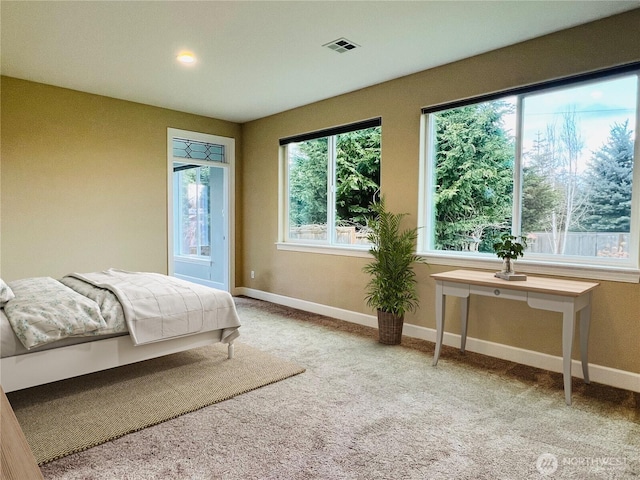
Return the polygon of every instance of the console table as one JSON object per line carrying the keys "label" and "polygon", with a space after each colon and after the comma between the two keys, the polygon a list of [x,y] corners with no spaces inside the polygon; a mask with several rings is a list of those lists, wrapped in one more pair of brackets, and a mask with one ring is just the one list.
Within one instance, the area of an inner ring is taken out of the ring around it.
{"label": "console table", "polygon": [[582,368],[585,383],[589,383],[588,364],[588,340],[591,306],[591,291],[600,284],[595,283],[539,277],[529,277],[524,281],[509,281],[496,278],[493,273],[467,270],[457,270],[430,275],[436,280],[436,344],[433,365],[437,365],[443,338],[445,311],[445,295],[464,298],[461,310],[461,351],[465,352],[470,294],[524,301],[532,308],[563,313],[562,344],[564,390],[566,404],[571,406],[571,357],[575,328],[576,313],[580,311],[580,345]]}

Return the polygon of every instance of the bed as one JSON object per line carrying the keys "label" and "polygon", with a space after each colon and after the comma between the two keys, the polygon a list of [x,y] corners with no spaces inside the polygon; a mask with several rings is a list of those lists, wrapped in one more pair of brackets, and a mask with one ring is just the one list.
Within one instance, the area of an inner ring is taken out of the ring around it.
{"label": "bed", "polygon": [[4,390],[8,392],[90,373],[220,342],[228,344],[228,357],[233,358],[233,342],[239,335],[240,323],[232,296],[226,292],[157,273],[137,272],[110,269],[102,272],[72,273],[58,280],[48,277],[27,278],[7,283],[0,281],[0,382]]}

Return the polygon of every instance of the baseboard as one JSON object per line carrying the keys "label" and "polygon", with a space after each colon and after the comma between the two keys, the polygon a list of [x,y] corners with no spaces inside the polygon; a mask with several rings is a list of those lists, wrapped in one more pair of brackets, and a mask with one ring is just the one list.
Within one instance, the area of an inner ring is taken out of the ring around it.
{"label": "baseboard", "polygon": [[[474,338],[467,336],[466,350],[562,374],[562,358],[560,357]],[[265,301],[362,325],[377,328],[377,318],[374,316],[280,295],[244,287],[235,288],[235,294],[242,295]],[[640,374],[589,363],[590,381],[635,392],[640,392]],[[404,335],[429,341],[435,342],[437,332],[433,329],[405,323],[403,331]],[[460,335],[444,332],[443,345],[455,347],[460,347]],[[579,360],[572,360],[572,375],[579,378],[583,378],[581,364]]]}
{"label": "baseboard", "polygon": [[235,294],[242,295],[261,300],[268,301],[272,303],[281,305],[342,320],[366,326],[377,328],[377,318],[374,316],[360,313],[316,303],[262,291],[243,287],[239,287],[235,289]]}

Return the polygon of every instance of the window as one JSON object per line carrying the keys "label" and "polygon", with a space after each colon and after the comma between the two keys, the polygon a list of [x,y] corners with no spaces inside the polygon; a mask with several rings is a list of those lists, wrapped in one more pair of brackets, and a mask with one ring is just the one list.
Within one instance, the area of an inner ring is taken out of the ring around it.
{"label": "window", "polygon": [[172,138],[173,151],[174,214],[175,229],[174,236],[174,255],[206,259],[211,258],[211,231],[212,227],[211,204],[211,189],[219,186],[211,184],[210,179],[214,168],[206,163],[225,163],[225,146],[221,145],[181,138]]}
{"label": "window", "polygon": [[473,258],[494,257],[492,244],[504,232],[525,236],[528,243],[524,259],[534,262],[637,269],[640,237],[638,187],[633,188],[634,152],[638,152],[637,137],[639,71],[638,64],[621,69],[517,90],[451,105],[423,110],[423,168],[425,175],[421,194],[424,214],[424,230],[420,248],[428,254]]}
{"label": "window", "polygon": [[368,208],[380,187],[381,118],[280,140],[285,166],[283,191],[284,205],[284,242],[300,244],[348,246],[368,245],[366,226],[370,214]]}
{"label": "window", "polygon": [[209,221],[211,213],[209,198],[209,181],[210,167],[178,164],[174,164],[176,192],[175,201],[175,215],[177,231],[175,249],[175,254],[210,258],[210,234]]}

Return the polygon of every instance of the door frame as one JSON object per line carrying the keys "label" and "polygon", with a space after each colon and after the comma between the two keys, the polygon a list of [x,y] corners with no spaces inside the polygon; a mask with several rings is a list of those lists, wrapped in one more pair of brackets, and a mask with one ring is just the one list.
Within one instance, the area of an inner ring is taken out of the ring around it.
{"label": "door frame", "polygon": [[227,178],[226,200],[227,210],[225,217],[225,224],[227,235],[227,243],[228,249],[226,266],[228,291],[233,294],[235,289],[235,166],[235,138],[184,130],[168,127],[167,132],[167,271],[170,276],[174,276],[174,231],[173,204],[174,200],[173,183],[173,165],[174,161],[184,162],[189,160],[173,156],[173,139],[177,137],[221,145],[225,145],[225,163],[210,162],[210,166],[221,167],[225,169]]}

